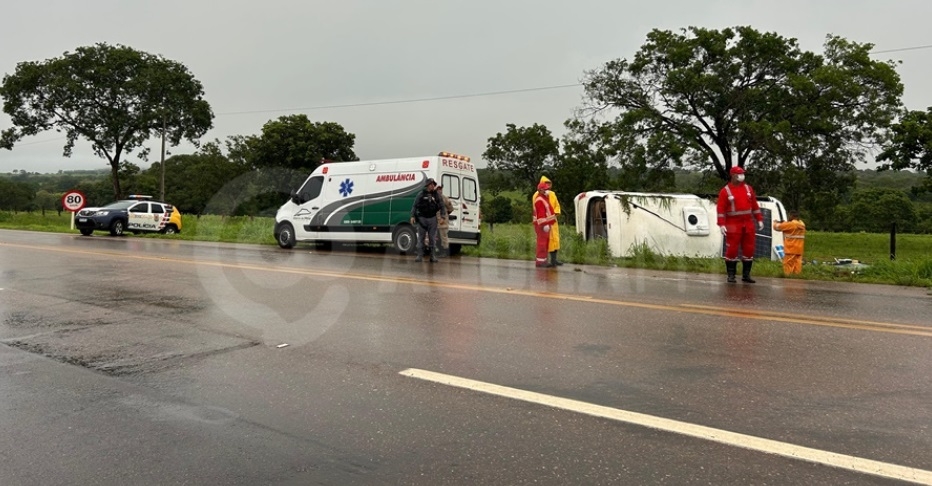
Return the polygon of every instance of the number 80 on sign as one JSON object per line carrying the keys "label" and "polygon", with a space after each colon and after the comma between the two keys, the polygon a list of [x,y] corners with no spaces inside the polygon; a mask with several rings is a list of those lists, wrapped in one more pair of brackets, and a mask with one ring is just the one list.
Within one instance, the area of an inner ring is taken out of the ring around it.
{"label": "number 80 on sign", "polygon": [[66,210],[73,212],[77,212],[85,206],[86,202],[86,197],[81,191],[73,190],[65,193],[62,197],[62,207]]}

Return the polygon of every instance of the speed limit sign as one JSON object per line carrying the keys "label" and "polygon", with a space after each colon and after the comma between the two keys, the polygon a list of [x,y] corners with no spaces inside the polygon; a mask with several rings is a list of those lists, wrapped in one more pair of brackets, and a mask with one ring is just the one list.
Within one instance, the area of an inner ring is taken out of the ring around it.
{"label": "speed limit sign", "polygon": [[76,190],[72,190],[65,193],[62,197],[62,207],[66,210],[73,212],[76,212],[82,209],[86,203],[86,196],[80,191]]}

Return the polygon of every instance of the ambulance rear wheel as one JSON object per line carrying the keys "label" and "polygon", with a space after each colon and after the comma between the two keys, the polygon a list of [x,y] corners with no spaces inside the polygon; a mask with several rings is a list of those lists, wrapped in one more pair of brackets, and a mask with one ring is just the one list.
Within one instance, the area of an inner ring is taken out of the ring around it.
{"label": "ambulance rear wheel", "polygon": [[295,235],[293,226],[289,223],[286,222],[281,224],[276,228],[275,235],[276,240],[280,247],[286,249],[294,248],[295,242]]}
{"label": "ambulance rear wheel", "polygon": [[394,233],[392,241],[395,248],[403,254],[414,251],[416,248],[416,235],[414,229],[411,227],[406,225],[397,228]]}
{"label": "ambulance rear wheel", "polygon": [[451,243],[449,246],[449,254],[450,256],[454,256],[460,254],[462,248],[462,244],[455,244]]}

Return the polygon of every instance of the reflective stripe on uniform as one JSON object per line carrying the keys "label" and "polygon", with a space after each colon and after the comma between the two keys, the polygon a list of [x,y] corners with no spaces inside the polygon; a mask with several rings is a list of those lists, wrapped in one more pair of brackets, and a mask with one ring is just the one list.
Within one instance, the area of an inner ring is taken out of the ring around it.
{"label": "reflective stripe on uniform", "polygon": [[[732,212],[736,211],[735,210],[735,206],[734,197],[731,190],[730,186],[726,183],[725,188],[725,189],[728,195],[729,204],[730,204]],[[725,213],[728,214],[732,214],[730,213]]]}

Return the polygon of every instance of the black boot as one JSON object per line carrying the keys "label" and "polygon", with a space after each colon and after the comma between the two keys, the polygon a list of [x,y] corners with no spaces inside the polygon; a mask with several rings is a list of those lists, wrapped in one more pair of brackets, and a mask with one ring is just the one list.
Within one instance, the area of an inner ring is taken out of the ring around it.
{"label": "black boot", "polygon": [[557,250],[550,252],[551,262],[552,265],[555,266],[563,265],[564,263],[560,261],[558,261],[557,256]]}
{"label": "black boot", "polygon": [[746,260],[742,262],[742,282],[751,283],[756,283],[756,281],[751,278],[750,275],[751,270],[753,261],[751,260]]}
{"label": "black boot", "polygon": [[726,261],[727,281],[729,283],[735,283],[736,279],[737,261]]}

